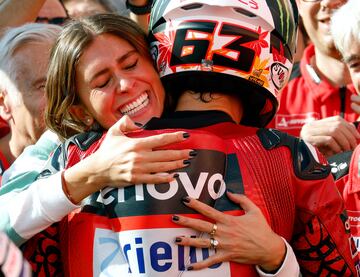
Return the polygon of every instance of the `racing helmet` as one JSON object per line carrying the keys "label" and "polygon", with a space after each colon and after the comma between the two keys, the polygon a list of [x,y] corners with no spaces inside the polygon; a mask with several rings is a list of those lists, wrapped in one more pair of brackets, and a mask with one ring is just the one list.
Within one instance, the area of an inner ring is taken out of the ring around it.
{"label": "racing helmet", "polygon": [[239,96],[243,102],[244,112],[241,124],[258,127],[264,127],[270,122],[278,108],[277,96],[286,83],[292,70],[297,34],[298,12],[295,0],[156,0],[153,4],[149,25],[149,35],[151,52],[165,89],[172,97],[178,95],[185,90],[192,90],[198,92],[217,92],[234,94]]}

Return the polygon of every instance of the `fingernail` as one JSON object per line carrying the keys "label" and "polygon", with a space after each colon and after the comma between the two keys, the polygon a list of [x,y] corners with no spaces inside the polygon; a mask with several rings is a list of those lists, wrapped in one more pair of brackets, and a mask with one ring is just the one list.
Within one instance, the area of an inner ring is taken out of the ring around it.
{"label": "fingernail", "polygon": [[190,203],[190,199],[187,195],[186,197],[183,197],[182,200],[183,203]]}
{"label": "fingernail", "polygon": [[144,125],[138,122],[134,122],[134,124],[138,127],[142,127]]}
{"label": "fingernail", "polygon": [[193,266],[189,266],[187,269],[188,271],[192,271],[193,270]]}
{"label": "fingernail", "polygon": [[175,178],[179,177],[179,175],[180,174],[176,173],[172,176]]}
{"label": "fingernail", "polygon": [[191,162],[188,160],[184,160],[183,163],[185,165],[189,165]]}
{"label": "fingernail", "polygon": [[190,137],[190,134],[186,132],[184,133],[183,134],[183,138],[187,138]]}
{"label": "fingernail", "polygon": [[178,243],[182,241],[182,239],[178,237],[175,239],[176,244],[177,243]]}
{"label": "fingernail", "polygon": [[197,155],[197,151],[196,150],[192,150],[191,152],[190,150],[189,156],[191,157],[195,157]]}
{"label": "fingernail", "polygon": [[179,217],[177,215],[173,215],[175,216],[172,216],[172,220],[175,221],[179,221]]}

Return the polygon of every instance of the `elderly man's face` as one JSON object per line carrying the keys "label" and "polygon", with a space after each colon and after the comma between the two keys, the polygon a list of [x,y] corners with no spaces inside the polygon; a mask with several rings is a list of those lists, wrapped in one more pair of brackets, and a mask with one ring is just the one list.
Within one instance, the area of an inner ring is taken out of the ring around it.
{"label": "elderly man's face", "polygon": [[360,43],[357,39],[353,39],[353,43],[352,43],[350,48],[349,48],[344,56],[344,60],[347,65],[349,69],[352,81],[355,87],[358,94],[360,95]]}
{"label": "elderly man's face", "polygon": [[45,95],[45,90],[46,72],[49,60],[49,54],[52,43],[50,42],[33,42],[24,45],[17,50],[13,56],[16,74],[15,83],[18,90],[18,98],[12,99],[10,106],[11,110],[11,118],[10,120],[13,124],[12,133],[14,131],[28,141],[28,143],[35,143],[45,129],[44,116],[44,111],[46,102]]}
{"label": "elderly man's face", "polygon": [[353,38],[353,42],[350,47],[346,52],[344,56],[344,60],[349,69],[352,81],[355,87],[358,94],[360,95],[360,42]]}

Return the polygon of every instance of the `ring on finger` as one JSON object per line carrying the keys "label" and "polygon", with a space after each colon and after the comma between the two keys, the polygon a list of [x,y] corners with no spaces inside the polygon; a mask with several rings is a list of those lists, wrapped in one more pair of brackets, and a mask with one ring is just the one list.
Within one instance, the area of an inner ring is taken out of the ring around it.
{"label": "ring on finger", "polygon": [[214,237],[217,230],[217,226],[215,222],[212,227],[212,229],[209,233],[209,234],[212,239]]}
{"label": "ring on finger", "polygon": [[212,249],[216,249],[217,248],[219,244],[218,240],[214,239],[215,238],[210,238],[210,248]]}

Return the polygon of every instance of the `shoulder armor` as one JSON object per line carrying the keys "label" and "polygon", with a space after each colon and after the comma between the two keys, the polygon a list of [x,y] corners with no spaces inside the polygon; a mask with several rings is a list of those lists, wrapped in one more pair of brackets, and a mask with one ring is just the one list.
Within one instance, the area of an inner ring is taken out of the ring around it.
{"label": "shoulder armor", "polygon": [[353,151],[345,151],[347,152],[342,152],[338,154],[332,156],[328,158],[328,162],[331,168],[331,172],[335,180],[338,180],[345,176],[349,173],[349,168]]}
{"label": "shoulder armor", "polygon": [[58,172],[62,169],[63,169],[63,164],[62,159],[63,159],[62,155],[63,151],[63,144],[60,144],[55,150],[45,165],[44,169],[39,175],[37,178],[37,179],[46,178],[53,174],[57,173]]}
{"label": "shoulder armor", "polygon": [[91,131],[92,132],[88,132],[75,135],[68,139],[65,143],[66,147],[65,149],[68,149],[68,146],[71,144],[75,144],[80,150],[85,151],[95,142],[101,138],[103,134],[101,132],[97,132]]}
{"label": "shoulder armor", "polygon": [[285,146],[289,148],[291,152],[293,159],[293,166],[295,174],[298,178],[306,180],[313,180],[322,179],[326,177],[330,174],[330,166],[321,164],[316,160],[311,151],[304,141],[302,139],[291,136],[287,134],[274,129],[266,129],[262,128],[257,131],[257,134],[264,148],[268,150],[276,148],[281,146]]}
{"label": "shoulder armor", "polygon": [[54,152],[51,158],[50,158],[45,166],[45,168],[40,174],[38,178],[45,178],[65,168],[68,158],[68,150],[70,145],[76,145],[80,150],[85,151],[95,142],[102,137],[102,133],[98,132],[92,132],[83,133],[75,135],[67,140],[59,146]]}

